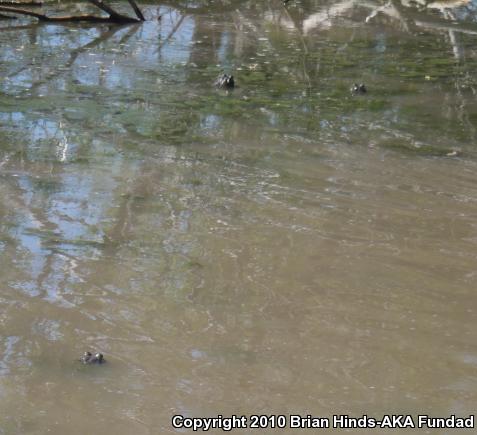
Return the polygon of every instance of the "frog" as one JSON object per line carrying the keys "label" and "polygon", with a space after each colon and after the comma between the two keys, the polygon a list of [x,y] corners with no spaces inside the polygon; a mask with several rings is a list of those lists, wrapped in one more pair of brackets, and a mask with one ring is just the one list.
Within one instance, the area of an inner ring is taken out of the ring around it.
{"label": "frog", "polygon": [[357,84],[359,83],[354,83],[351,88],[350,90],[352,94],[363,94],[367,93],[367,89],[365,85],[363,83]]}
{"label": "frog", "polygon": [[228,75],[224,73],[220,76],[217,79],[214,84],[216,87],[226,89],[231,89],[235,87],[235,83],[233,75]]}
{"label": "frog", "polygon": [[104,358],[103,354],[98,352],[94,354],[88,351],[86,351],[80,359],[80,361],[84,364],[90,365],[95,364],[102,364],[106,362]]}

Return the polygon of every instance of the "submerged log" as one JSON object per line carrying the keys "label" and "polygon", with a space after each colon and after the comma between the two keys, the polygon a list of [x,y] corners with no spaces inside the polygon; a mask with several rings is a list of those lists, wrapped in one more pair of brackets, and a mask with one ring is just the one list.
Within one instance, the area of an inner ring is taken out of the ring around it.
{"label": "submerged log", "polygon": [[39,7],[43,6],[43,2],[39,1],[21,1],[5,0],[1,0],[0,3],[1,6],[11,6],[16,7],[14,6],[22,7],[26,6],[33,7]]}
{"label": "submerged log", "polygon": [[0,20],[11,20],[16,19],[16,17],[9,15],[0,14]]}
{"label": "submerged log", "polygon": [[24,15],[33,17],[42,22],[52,22],[56,23],[73,22],[84,22],[111,23],[125,24],[136,23],[141,21],[145,21],[144,17],[134,0],[128,0],[135,12],[138,18],[133,18],[119,13],[101,0],[87,0],[109,15],[108,17],[87,14],[62,16],[48,16],[44,14],[35,12],[30,10],[17,7],[17,5],[24,5],[20,3],[16,3],[15,5],[5,6],[0,3],[0,12],[5,12],[13,14]]}
{"label": "submerged log", "polygon": [[95,22],[108,22],[127,23],[131,23],[138,22],[138,20],[130,17],[124,16],[116,16],[102,17],[93,15],[83,14],[85,15],[63,16],[56,16],[50,17],[39,13],[24,9],[14,8],[15,7],[0,6],[0,12],[6,12],[14,14],[24,15],[29,16],[36,18],[40,21],[45,22],[76,22],[80,21]]}

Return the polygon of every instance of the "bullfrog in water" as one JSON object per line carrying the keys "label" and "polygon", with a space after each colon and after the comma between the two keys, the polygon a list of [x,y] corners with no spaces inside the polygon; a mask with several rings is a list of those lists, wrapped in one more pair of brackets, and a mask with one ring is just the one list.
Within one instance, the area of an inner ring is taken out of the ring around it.
{"label": "bullfrog in water", "polygon": [[80,359],[80,361],[84,364],[102,364],[106,362],[104,358],[103,354],[99,353],[92,354],[92,353],[88,351],[83,354],[83,355]]}
{"label": "bullfrog in water", "polygon": [[367,89],[365,85],[362,83],[360,84],[354,83],[350,90],[352,94],[363,94],[367,93]]}
{"label": "bullfrog in water", "polygon": [[224,74],[220,76],[219,76],[215,82],[214,85],[219,88],[230,89],[235,87],[235,83],[233,75],[230,75]]}

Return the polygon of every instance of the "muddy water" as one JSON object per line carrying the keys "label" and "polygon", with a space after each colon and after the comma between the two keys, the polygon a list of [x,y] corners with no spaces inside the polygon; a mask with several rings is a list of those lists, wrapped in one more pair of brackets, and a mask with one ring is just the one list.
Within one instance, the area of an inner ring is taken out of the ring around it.
{"label": "muddy water", "polygon": [[[477,244],[476,59],[473,3],[451,9],[373,8],[344,3],[300,2],[288,5],[233,2],[204,9],[199,3],[175,9],[165,5],[145,7],[148,23],[124,28],[36,26],[27,21],[1,24],[0,37],[0,390],[0,434],[170,433],[172,415],[197,416],[272,414],[352,415],[419,414],[467,416],[475,411],[477,396]],[[221,71],[233,72],[239,85],[233,92],[217,91],[210,85]],[[103,351],[107,365],[84,367],[76,360],[87,349]],[[368,94],[351,96],[349,86],[364,81]],[[431,433],[456,433],[442,428]]]}

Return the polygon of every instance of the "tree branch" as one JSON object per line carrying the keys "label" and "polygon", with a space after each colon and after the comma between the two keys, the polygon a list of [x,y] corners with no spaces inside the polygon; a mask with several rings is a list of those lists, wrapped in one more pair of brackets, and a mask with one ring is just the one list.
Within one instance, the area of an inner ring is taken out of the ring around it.
{"label": "tree branch", "polygon": [[37,7],[41,7],[43,4],[43,2],[34,0],[28,1],[24,1],[4,0],[0,0],[0,5],[3,6],[24,7],[24,6]]}
{"label": "tree branch", "polygon": [[139,20],[144,21],[145,21],[145,18],[141,11],[134,0],[128,0],[129,4],[130,4]]}
{"label": "tree branch", "polygon": [[0,11],[23,15],[31,16],[36,18],[40,20],[40,21],[44,21],[48,18],[45,15],[36,13],[36,12],[9,6],[0,6]]}
{"label": "tree branch", "polygon": [[33,17],[43,22],[90,22],[105,23],[109,22],[124,23],[136,23],[140,21],[138,19],[126,16],[118,13],[108,6],[99,0],[88,0],[99,8],[109,13],[109,17],[104,17],[87,14],[83,15],[51,17],[25,9],[8,6],[0,6],[0,12],[6,12],[14,14],[25,15]]}
{"label": "tree branch", "polygon": [[89,0],[89,2],[93,4],[97,7],[110,15],[110,17],[125,17],[118,13],[108,5],[101,0]]}

